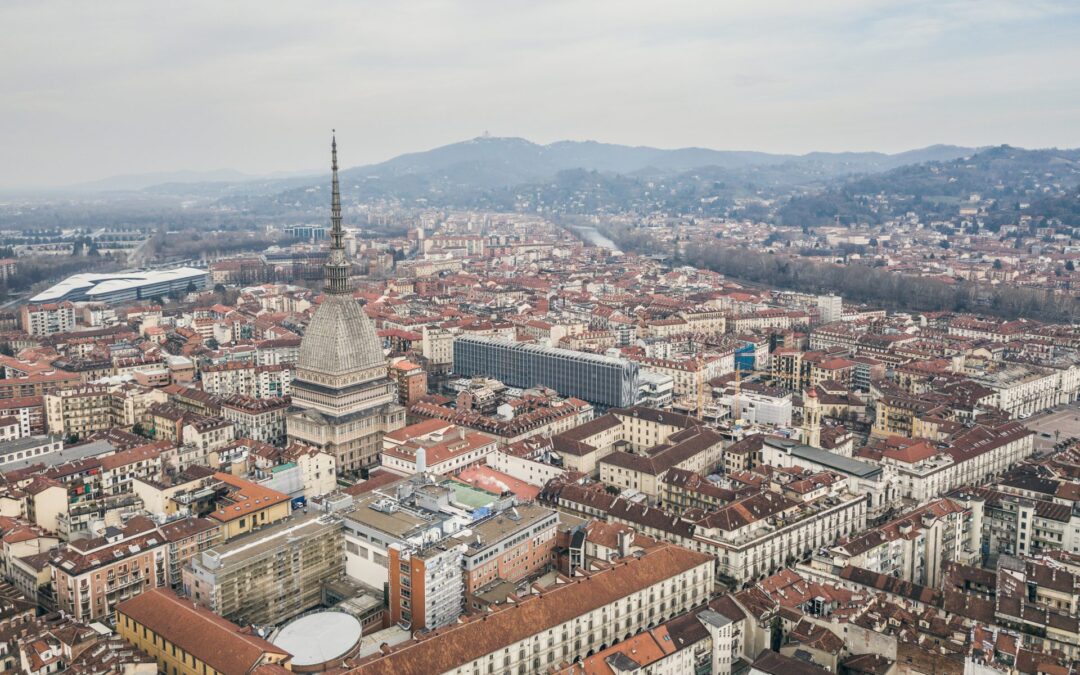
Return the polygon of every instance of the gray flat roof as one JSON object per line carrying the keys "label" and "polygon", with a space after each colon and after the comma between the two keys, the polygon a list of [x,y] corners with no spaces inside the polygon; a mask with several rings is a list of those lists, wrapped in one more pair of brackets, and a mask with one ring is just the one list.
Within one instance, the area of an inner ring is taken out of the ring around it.
{"label": "gray flat roof", "polygon": [[821,449],[784,439],[765,438],[764,442],[770,446],[788,451],[794,456],[842,473],[862,478],[867,478],[882,473],[882,468],[876,465],[846,457]]}
{"label": "gray flat roof", "polygon": [[43,465],[48,468],[68,462],[112,454],[117,450],[112,444],[104,440],[97,440],[87,444],[64,448],[57,452],[51,452],[28,458],[7,463],[3,465],[2,470],[6,472],[37,465]]}
{"label": "gray flat roof", "polygon": [[[522,504],[505,511],[501,512],[469,526],[467,534],[463,531],[450,536],[467,544],[469,548],[467,555],[472,555],[500,541],[510,534],[527,529],[556,513],[552,510],[536,504]],[[481,540],[481,544],[475,543],[478,535]],[[511,516],[516,511],[516,517]]]}
{"label": "gray flat roof", "polygon": [[60,436],[35,435],[0,443],[0,455],[6,455],[49,444],[61,440]]}
{"label": "gray flat roof", "polygon": [[484,336],[463,335],[455,337],[455,342],[485,344],[522,351],[553,356],[559,356],[598,364],[625,367],[635,364],[628,359],[555,347],[550,347],[538,344],[519,342],[507,339]]}

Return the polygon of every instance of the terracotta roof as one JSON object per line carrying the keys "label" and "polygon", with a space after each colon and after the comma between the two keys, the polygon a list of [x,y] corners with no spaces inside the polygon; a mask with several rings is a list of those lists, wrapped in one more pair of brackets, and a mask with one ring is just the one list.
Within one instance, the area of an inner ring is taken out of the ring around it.
{"label": "terracotta roof", "polygon": [[232,488],[224,506],[220,506],[208,515],[218,521],[227,522],[262,510],[290,499],[282,493],[252,482],[224,473],[214,473],[215,478],[225,483]]}
{"label": "terracotta roof", "polygon": [[108,471],[137,462],[152,460],[160,456],[163,450],[172,447],[171,443],[167,440],[136,447],[111,455],[100,458],[103,471]]}
{"label": "terracotta roof", "polygon": [[220,672],[232,675],[247,673],[260,664],[267,655],[284,655],[291,659],[291,654],[254,635],[243,633],[240,627],[205,609],[196,607],[188,601],[182,600],[169,590],[153,589],[117,605],[117,613],[126,615]]}
{"label": "terracotta roof", "polygon": [[435,630],[422,640],[405,643],[385,656],[379,655],[349,672],[359,675],[425,675],[450,671],[479,658],[613,602],[639,590],[647,588],[680,573],[710,562],[711,556],[668,544],[647,551],[639,558],[630,558],[609,568],[533,596],[477,619]]}

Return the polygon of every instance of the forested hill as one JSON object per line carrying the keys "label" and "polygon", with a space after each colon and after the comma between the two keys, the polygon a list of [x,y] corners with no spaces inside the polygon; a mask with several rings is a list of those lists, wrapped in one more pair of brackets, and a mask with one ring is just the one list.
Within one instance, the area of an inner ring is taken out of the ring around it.
{"label": "forested hill", "polygon": [[831,223],[838,215],[842,221],[879,223],[914,213],[924,222],[953,218],[964,204],[978,204],[984,211],[983,222],[992,229],[1004,223],[1015,223],[1026,213],[1041,219],[1058,218],[1067,224],[1080,225],[1080,149],[1064,150],[1051,149],[1031,150],[1002,146],[984,150],[967,157],[901,167],[882,173],[854,178],[819,193],[794,197],[779,209],[778,217],[785,225],[813,225]]}

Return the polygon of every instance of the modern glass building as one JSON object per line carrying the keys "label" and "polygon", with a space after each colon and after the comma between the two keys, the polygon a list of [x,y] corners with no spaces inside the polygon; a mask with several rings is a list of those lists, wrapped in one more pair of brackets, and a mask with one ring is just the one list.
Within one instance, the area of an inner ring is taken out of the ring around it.
{"label": "modern glass building", "polygon": [[553,389],[563,396],[579,398],[601,408],[633,406],[638,386],[638,365],[630,360],[487,337],[463,336],[454,339],[454,372],[464,377],[485,376],[495,378],[510,386],[524,388],[543,386]]}
{"label": "modern glass building", "polygon": [[164,296],[173,291],[184,292],[193,287],[198,291],[207,287],[208,279],[207,270],[189,267],[181,267],[176,269],[109,273],[83,273],[74,275],[31,298],[30,302],[36,303],[68,301],[98,301],[108,303],[116,303],[150,299],[159,296]]}

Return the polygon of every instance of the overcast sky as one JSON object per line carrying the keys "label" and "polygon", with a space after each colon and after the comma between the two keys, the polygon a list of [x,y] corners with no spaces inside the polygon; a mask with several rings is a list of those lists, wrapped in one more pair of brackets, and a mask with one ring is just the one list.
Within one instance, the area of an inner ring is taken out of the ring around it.
{"label": "overcast sky", "polygon": [[903,150],[937,143],[1080,147],[1080,1],[1055,0],[711,0],[696,3],[579,0],[413,1],[196,2],[1,0],[0,16],[0,187],[58,185],[124,173],[231,168],[254,174],[323,168],[329,129],[337,127],[345,166],[362,164],[481,135],[521,136],[539,142],[572,139],[670,147],[697,146],[799,153],[814,150]]}

